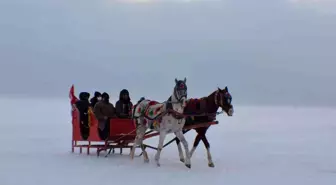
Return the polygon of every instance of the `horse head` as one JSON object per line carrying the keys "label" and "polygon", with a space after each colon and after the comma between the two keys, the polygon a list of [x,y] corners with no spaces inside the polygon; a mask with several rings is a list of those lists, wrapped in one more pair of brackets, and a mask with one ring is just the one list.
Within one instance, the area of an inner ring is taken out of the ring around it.
{"label": "horse head", "polygon": [[220,89],[218,86],[218,89],[215,94],[215,102],[218,106],[222,108],[222,110],[226,112],[228,116],[233,116],[233,111],[234,113],[232,102],[232,98],[231,93],[230,95],[227,85],[224,89]]}
{"label": "horse head", "polygon": [[175,79],[175,85],[173,94],[177,101],[178,100],[179,102],[183,102],[183,104],[184,104],[187,98],[187,91],[186,78],[183,79],[185,80],[179,80]]}

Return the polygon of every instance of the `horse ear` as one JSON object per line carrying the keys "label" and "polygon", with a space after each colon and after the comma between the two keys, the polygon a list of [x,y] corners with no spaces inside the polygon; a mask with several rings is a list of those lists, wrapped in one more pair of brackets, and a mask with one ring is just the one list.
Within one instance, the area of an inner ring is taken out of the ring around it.
{"label": "horse ear", "polygon": [[185,76],[184,81],[185,84],[187,80]]}
{"label": "horse ear", "polygon": [[227,86],[223,89],[227,92],[228,92],[228,88]]}
{"label": "horse ear", "polygon": [[219,88],[218,86],[218,91],[223,91]]}
{"label": "horse ear", "polygon": [[178,81],[177,78],[175,78],[175,82],[177,85]]}

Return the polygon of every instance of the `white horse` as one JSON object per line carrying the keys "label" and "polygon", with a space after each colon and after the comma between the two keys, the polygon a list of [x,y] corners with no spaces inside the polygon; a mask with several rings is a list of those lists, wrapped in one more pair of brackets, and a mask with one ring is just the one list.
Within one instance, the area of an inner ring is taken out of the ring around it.
{"label": "white horse", "polygon": [[184,136],[182,131],[185,123],[185,118],[183,115],[185,105],[186,107],[187,97],[187,93],[186,78],[183,80],[179,80],[175,79],[176,84],[174,88],[173,93],[170,98],[166,102],[160,103],[153,101],[142,99],[133,107],[132,112],[132,117],[136,122],[137,128],[136,133],[136,137],[131,152],[131,158],[134,159],[135,147],[140,145],[142,150],[145,162],[148,163],[149,161],[148,155],[143,145],[143,138],[147,129],[151,129],[159,132],[159,140],[158,149],[156,154],[155,159],[157,166],[160,166],[160,156],[163,146],[166,135],[173,132],[176,136],[182,143],[185,149],[185,153],[186,157],[185,164],[188,168],[191,168],[190,155],[188,144]]}

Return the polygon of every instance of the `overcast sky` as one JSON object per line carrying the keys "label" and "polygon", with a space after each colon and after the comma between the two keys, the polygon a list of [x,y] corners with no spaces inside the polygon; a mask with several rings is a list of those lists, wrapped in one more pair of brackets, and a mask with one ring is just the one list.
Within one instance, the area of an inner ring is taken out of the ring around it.
{"label": "overcast sky", "polygon": [[152,0],[152,3],[119,3],[114,0],[20,0],[0,0],[0,96],[61,97],[67,98],[70,86],[75,83],[76,91],[107,91],[115,100],[122,88],[128,88],[134,100],[144,96],[154,99],[166,99],[172,92],[175,77],[182,79],[186,77],[190,97],[200,97],[208,95],[219,87],[223,88],[227,85],[233,96],[233,103],[242,104],[282,104],[305,105],[336,105],[336,4],[334,0],[216,0],[199,1],[175,0],[169,3],[165,0]]}

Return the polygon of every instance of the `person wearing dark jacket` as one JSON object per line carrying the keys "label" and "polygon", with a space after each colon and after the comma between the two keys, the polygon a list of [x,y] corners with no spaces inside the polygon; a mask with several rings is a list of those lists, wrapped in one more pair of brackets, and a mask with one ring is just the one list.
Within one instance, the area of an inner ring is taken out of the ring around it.
{"label": "person wearing dark jacket", "polygon": [[100,92],[96,91],[94,94],[94,98],[93,96],[90,101],[91,105],[91,107],[94,107],[95,106],[97,102],[101,101],[102,97],[102,96]]}
{"label": "person wearing dark jacket", "polygon": [[89,135],[89,124],[88,126],[89,121],[88,110],[90,105],[89,100],[90,94],[87,92],[81,92],[79,95],[79,99],[75,104],[79,112],[80,126],[80,130],[81,134],[84,139],[87,139]]}
{"label": "person wearing dark jacket", "polygon": [[133,105],[129,96],[129,94],[128,90],[124,89],[120,92],[119,99],[116,103],[116,113],[117,117],[122,118],[130,118],[132,107]]}
{"label": "person wearing dark jacket", "polygon": [[80,112],[87,112],[89,105],[90,105],[89,100],[90,94],[87,92],[81,92],[79,95],[79,99],[76,103],[75,102],[76,106]]}

